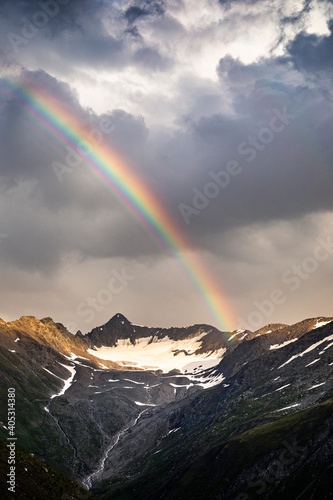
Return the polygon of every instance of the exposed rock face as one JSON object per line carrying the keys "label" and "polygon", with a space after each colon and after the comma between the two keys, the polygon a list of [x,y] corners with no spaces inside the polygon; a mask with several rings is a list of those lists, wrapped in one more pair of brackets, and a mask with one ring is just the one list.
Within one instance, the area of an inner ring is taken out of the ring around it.
{"label": "exposed rock face", "polygon": [[[33,360],[36,355],[36,351],[43,352],[52,352],[53,348],[58,353],[64,354],[68,356],[75,355],[79,357],[83,356],[89,359],[96,368],[101,361],[87,352],[87,343],[85,339],[79,336],[75,336],[68,331],[61,323],[56,323],[50,318],[44,318],[40,320],[32,316],[23,316],[18,320],[8,323],[4,322],[0,323],[0,333],[2,342],[5,342],[8,347],[13,345],[13,338],[20,339],[15,344],[15,351],[20,354],[25,358],[31,356]],[[105,363],[111,368],[116,368],[118,364],[110,362]],[[41,350],[41,346],[49,347],[49,349]]]}
{"label": "exposed rock face", "polygon": [[[304,336],[308,333],[314,331],[314,337],[319,337],[322,326],[317,331],[316,325],[321,325],[329,324],[333,318],[312,318],[300,322],[290,326],[282,327],[281,326],[269,333],[262,333],[267,327],[259,330],[253,334],[246,337],[243,342],[238,345],[234,351],[226,354],[219,367],[220,371],[229,376],[235,374],[243,365],[255,360],[260,364],[260,359],[263,354],[269,354],[269,363],[280,357],[281,353],[285,356],[288,353],[298,349],[306,342]],[[307,336],[306,339],[310,338],[312,336]]]}
{"label": "exposed rock face", "polygon": [[[271,324],[255,332],[221,332],[208,325],[195,325],[191,327],[162,329],[132,325],[123,315],[117,314],[109,322],[86,335],[69,333],[64,326],[48,318],[23,317],[11,323],[0,321],[0,372],[4,388],[15,387],[17,396],[17,438],[21,446],[91,489],[94,494],[103,499],[168,500],[221,500],[261,498],[265,499],[330,498],[333,483],[329,468],[333,458],[333,323],[332,318],[318,318],[306,320],[291,326]],[[114,347],[126,338],[132,346],[164,343],[166,338],[176,341],[199,338],[198,347],[189,352],[174,352],[175,357],[191,358],[192,351],[205,357],[219,350],[225,352],[219,364],[206,370],[198,367],[186,373],[124,368],[116,363],[96,358],[100,346]],[[0,421],[0,438],[7,440],[6,423]],[[97,349],[93,355],[88,352],[94,345]]]}
{"label": "exposed rock face", "polygon": [[134,344],[137,337],[136,334],[135,329],[131,323],[126,317],[118,313],[109,320],[105,325],[95,328],[87,334],[86,339],[90,341],[92,346],[101,347],[102,345],[111,347],[116,346],[118,339],[129,339]]}

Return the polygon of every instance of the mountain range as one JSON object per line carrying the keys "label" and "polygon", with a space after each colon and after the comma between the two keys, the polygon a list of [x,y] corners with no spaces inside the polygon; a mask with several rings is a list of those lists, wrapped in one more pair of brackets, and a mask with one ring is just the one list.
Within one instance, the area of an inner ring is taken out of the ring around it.
{"label": "mountain range", "polygon": [[156,328],[134,325],[119,312],[107,322],[84,335],[80,332],[73,334],[50,318],[39,319],[28,315],[11,322],[0,321],[0,371],[3,382],[1,388],[0,451],[2,498],[13,498],[6,485],[6,441],[8,437],[7,406],[7,388],[16,388],[17,481],[16,498],[54,499],[97,498],[108,500],[176,500],[321,499],[332,498],[333,473],[333,318],[318,317],[291,324],[270,324],[256,331],[242,330],[223,332],[209,325],[202,324],[179,328]]}

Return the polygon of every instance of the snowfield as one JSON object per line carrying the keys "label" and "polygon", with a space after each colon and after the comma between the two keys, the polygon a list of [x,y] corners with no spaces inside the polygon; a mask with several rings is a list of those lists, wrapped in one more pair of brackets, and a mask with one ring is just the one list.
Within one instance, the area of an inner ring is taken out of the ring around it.
{"label": "snowfield", "polygon": [[224,348],[214,352],[197,355],[193,354],[202,346],[200,340],[207,334],[205,333],[192,338],[176,341],[166,337],[162,339],[141,338],[137,340],[134,346],[129,339],[119,339],[116,347],[108,347],[104,346],[94,349],[88,349],[89,353],[101,359],[117,362],[124,366],[148,369],[160,369],[166,373],[174,369],[178,369],[184,373],[192,373],[196,371],[211,368],[218,364],[221,360],[226,349]]}

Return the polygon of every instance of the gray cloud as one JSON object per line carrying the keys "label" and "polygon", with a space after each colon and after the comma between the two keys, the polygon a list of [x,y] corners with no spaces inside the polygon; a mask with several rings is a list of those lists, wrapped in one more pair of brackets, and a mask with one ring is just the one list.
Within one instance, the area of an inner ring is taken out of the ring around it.
{"label": "gray cloud", "polygon": [[136,52],[134,56],[134,60],[137,64],[141,65],[149,70],[165,70],[171,67],[171,60],[165,57],[161,56],[157,50],[153,48],[145,47],[147,48],[141,48]]}
{"label": "gray cloud", "polygon": [[295,24],[303,20],[304,14],[307,14],[310,10],[313,3],[313,0],[304,0],[303,2],[303,6],[299,11],[294,13],[294,14],[283,17],[281,23],[284,24]]}

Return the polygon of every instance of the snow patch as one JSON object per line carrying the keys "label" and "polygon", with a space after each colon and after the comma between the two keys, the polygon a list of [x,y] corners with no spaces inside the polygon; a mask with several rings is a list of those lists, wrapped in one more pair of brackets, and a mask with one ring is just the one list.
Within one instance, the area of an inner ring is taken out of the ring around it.
{"label": "snow patch", "polygon": [[291,405],[278,410],[274,410],[277,411],[282,411],[292,408],[299,406],[300,406],[300,403],[296,403],[296,404]]}
{"label": "snow patch", "polygon": [[228,341],[232,340],[232,339],[241,333],[242,333],[246,330],[237,330],[236,333],[235,333],[229,337]]}
{"label": "snow patch", "polygon": [[77,357],[72,353],[71,352],[69,356],[65,355],[67,354],[61,353],[61,355],[67,359],[72,361],[73,360]]}
{"label": "snow patch", "polygon": [[171,386],[175,388],[181,388],[185,387],[187,389],[191,387],[192,386],[194,386],[194,384],[192,383],[186,385],[185,383],[185,385],[181,385],[170,383]]}
{"label": "snow patch", "polygon": [[288,384],[287,384],[275,390],[274,392],[280,391],[287,387],[291,385],[290,383]]}
{"label": "snow patch", "polygon": [[199,378],[189,377],[190,379],[194,380],[198,380],[198,381],[197,385],[201,386],[203,389],[207,389],[213,387],[222,383],[225,378],[221,373],[220,375],[204,377]]}
{"label": "snow patch", "polygon": [[316,326],[315,324],[314,329],[318,328],[332,322],[332,320],[327,320],[329,321],[317,321]]}
{"label": "snow patch", "polygon": [[314,385],[313,386],[309,388],[309,390],[319,387],[323,385],[325,385],[326,382],[322,382],[324,383],[321,383]]}
{"label": "snow patch", "polygon": [[306,367],[307,367],[319,361],[320,359],[319,358],[314,360],[313,361],[306,365]]}
{"label": "snow patch", "polygon": [[296,338],[294,339],[288,340],[284,342],[281,344],[275,344],[270,346],[270,350],[283,348],[285,346],[298,340],[298,338]]}
{"label": "snow patch", "polygon": [[143,403],[135,401],[135,404],[139,406],[150,406],[154,407],[157,405],[153,404]]}
{"label": "snow patch", "polygon": [[222,374],[212,375],[214,374],[208,374],[203,371],[198,373],[190,374],[180,374],[164,377],[167,378],[180,378],[178,377],[184,378],[184,376],[190,380],[197,383],[192,385],[197,385],[203,387],[201,388],[207,389],[217,385],[221,384],[225,378]]}
{"label": "snow patch", "polygon": [[141,385],[145,385],[145,382],[139,382],[129,379],[123,379],[123,380],[134,383],[135,384]]}
{"label": "snow patch", "polygon": [[182,428],[176,428],[171,430],[170,430],[167,435],[172,434],[170,433],[176,432]]}
{"label": "snow patch", "polygon": [[291,358],[280,366],[277,368],[279,369],[285,366],[295,359],[299,357],[302,357],[313,350],[318,346],[325,342],[332,341],[333,339],[333,335],[330,335],[319,341],[315,343],[308,348],[304,351],[291,357]]}
{"label": "snow patch", "polygon": [[53,376],[63,381],[63,379],[57,375],[53,373],[49,370],[44,367],[41,368]]}
{"label": "snow patch", "polygon": [[62,389],[59,393],[52,395],[51,398],[52,399],[55,397],[61,396],[62,395],[68,390],[72,383],[75,376],[76,371],[76,367],[74,366],[69,366],[58,363],[65,368],[70,372],[70,376],[66,379],[61,379],[64,383],[64,385]]}
{"label": "snow patch", "polygon": [[79,356],[71,352],[70,351],[70,355],[68,356],[62,353],[61,352],[62,356],[63,356],[67,359],[72,361],[78,358],[83,359],[90,361],[89,359],[82,356]]}

